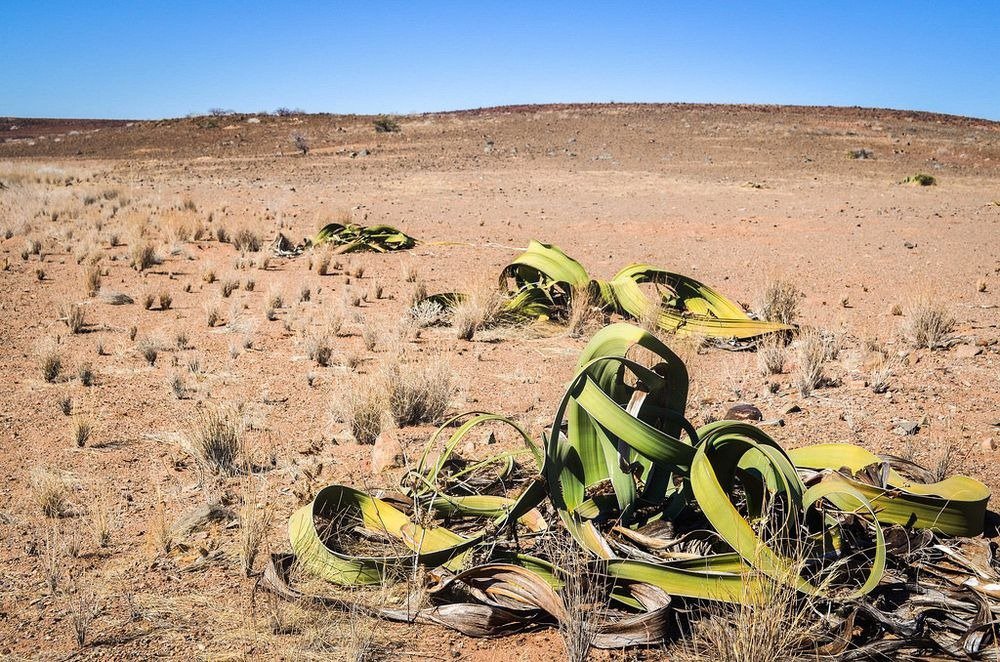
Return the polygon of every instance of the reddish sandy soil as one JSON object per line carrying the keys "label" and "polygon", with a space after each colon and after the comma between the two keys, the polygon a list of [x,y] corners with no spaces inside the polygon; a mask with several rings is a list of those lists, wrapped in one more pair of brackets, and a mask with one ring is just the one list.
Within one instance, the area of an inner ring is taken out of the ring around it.
{"label": "reddish sandy soil", "polygon": [[[447,363],[459,386],[450,410],[485,409],[512,415],[538,436],[551,415],[586,338],[574,339],[551,327],[501,331],[462,342],[447,328],[426,329],[417,340],[397,333],[412,287],[401,275],[412,266],[431,291],[460,290],[491,278],[532,238],[557,244],[602,278],[631,262],[648,262],[697,278],[752,306],[769,280],[790,279],[803,293],[799,322],[834,333],[841,350],[825,369],[834,384],[803,398],[793,384],[797,367],[793,349],[783,375],[764,377],[753,353],[699,352],[691,342],[668,339],[688,362],[694,383],[688,414],[697,424],[742,401],[785,423],[767,430],[786,447],[843,440],[935,465],[948,456],[951,467],[1000,488],[994,446],[1000,443],[1000,124],[971,119],[881,110],[771,107],[609,105],[505,108],[403,117],[400,133],[375,133],[370,116],[208,117],[152,122],[112,122],[4,119],[0,126],[0,237],[0,369],[5,385],[0,391],[0,653],[18,657],[300,658],[349,653],[340,616],[317,617],[260,596],[251,610],[252,583],[239,568],[239,526],[215,522],[185,532],[180,524],[203,503],[221,501],[238,510],[245,480],[202,482],[181,441],[201,410],[243,402],[253,425],[247,436],[259,459],[276,459],[260,481],[274,516],[266,548],[283,552],[285,519],[310,490],[332,481],[389,487],[400,471],[372,474],[369,447],[356,444],[337,415],[340,398],[399,357]],[[264,259],[214,240],[215,228],[251,229],[269,242],[279,231],[298,241],[347,210],[357,222],[394,224],[422,241],[408,253],[341,257],[344,268],[320,277],[308,256]],[[498,640],[472,640],[432,627],[376,626],[375,637],[391,659],[547,659],[559,654],[559,634],[545,631]],[[902,336],[915,300],[942,301],[957,320],[950,349],[912,350]],[[307,359],[304,339],[339,314],[346,320],[329,368]],[[65,517],[44,518],[37,501],[40,470],[70,486]],[[72,623],[74,598],[92,588],[101,607],[84,649],[76,648]],[[875,394],[866,384],[874,342],[900,360],[886,394]],[[116,306],[85,292],[82,264],[100,253],[104,291],[128,293],[136,303]],[[128,254],[143,227],[164,262],[141,273],[129,267]],[[85,311],[86,332],[70,335],[59,310],[75,302]],[[63,374],[52,383],[43,380],[39,358],[51,350],[61,357]],[[70,440],[74,420],[92,420],[95,430],[81,449]],[[110,543],[102,548],[93,536],[100,511],[110,511]],[[418,452],[431,426],[399,433],[409,453]],[[377,282],[386,294],[351,307],[344,292],[369,293]],[[170,309],[142,306],[145,294],[170,293]],[[938,185],[923,187],[900,183],[915,172],[934,175]],[[305,135],[313,148],[306,157],[295,153],[290,134]],[[922,423],[913,437],[894,432],[902,419]],[[273,294],[284,298],[273,322],[264,313]],[[374,351],[364,349],[362,328],[379,332]],[[175,542],[170,553],[156,551],[165,528]],[[89,388],[76,377],[84,363],[96,374]],[[30,239],[40,240],[42,255],[21,256]],[[232,296],[222,299],[221,282],[241,281]],[[160,348],[154,365],[141,356],[150,343]],[[274,612],[294,626],[273,632]],[[208,231],[202,240],[182,239],[196,226]],[[864,148],[874,157],[850,160],[847,151]],[[176,398],[170,383],[180,377],[187,395]],[[205,322],[212,306],[221,314],[217,327]],[[60,412],[61,398],[72,398],[72,415]],[[343,273],[362,265],[363,278]]]}

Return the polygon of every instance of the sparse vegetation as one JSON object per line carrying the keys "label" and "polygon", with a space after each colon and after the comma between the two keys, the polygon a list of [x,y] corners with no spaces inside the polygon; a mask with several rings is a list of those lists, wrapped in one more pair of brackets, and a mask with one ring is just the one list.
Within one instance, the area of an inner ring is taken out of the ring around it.
{"label": "sparse vegetation", "polygon": [[936,185],[936,177],[922,173],[917,173],[917,174],[910,176],[903,180],[903,184],[913,184],[921,186],[931,186]]}
{"label": "sparse vegetation", "polygon": [[397,425],[403,426],[438,422],[443,417],[456,390],[451,371],[442,363],[430,361],[396,363],[388,368],[383,379],[388,397],[388,407]]}
{"label": "sparse vegetation", "polygon": [[65,516],[69,509],[69,482],[60,474],[48,469],[35,469],[31,475],[31,486],[34,499],[39,509],[44,516],[50,518],[57,518]]}
{"label": "sparse vegetation", "polygon": [[139,240],[135,240],[130,246],[129,256],[130,262],[130,266],[137,271],[145,271],[160,263],[160,259],[156,253],[155,247],[151,242]]}
{"label": "sparse vegetation", "polygon": [[955,319],[941,302],[926,298],[922,298],[914,302],[909,308],[903,330],[909,343],[915,348],[935,349],[945,347],[955,324]]}
{"label": "sparse vegetation", "polygon": [[55,382],[59,376],[62,368],[62,361],[61,356],[56,349],[44,352],[40,362],[42,375],[45,381],[51,383]]}
{"label": "sparse vegetation", "polygon": [[801,395],[805,397],[809,396],[815,388],[819,387],[823,381],[823,371],[827,358],[827,350],[821,334],[817,330],[809,329],[800,334],[798,341],[797,353],[798,363],[795,375],[795,383]]}
{"label": "sparse vegetation", "polygon": [[85,315],[83,308],[74,303],[62,308],[61,319],[72,334],[78,334],[82,332],[86,326]]}
{"label": "sparse vegetation", "polygon": [[231,476],[244,473],[247,468],[246,451],[243,438],[246,424],[243,412],[237,407],[223,407],[205,411],[198,415],[186,437],[186,447],[199,465],[210,473]]}
{"label": "sparse vegetation", "polygon": [[798,316],[799,304],[802,294],[798,288],[791,282],[783,280],[775,280],[768,283],[758,299],[757,312],[760,318],[785,324],[793,324]]}
{"label": "sparse vegetation", "polygon": [[72,429],[72,440],[75,445],[81,448],[85,446],[93,431],[93,425],[90,420],[82,416],[78,416],[74,418]]}
{"label": "sparse vegetation", "polygon": [[787,350],[783,339],[773,337],[761,341],[757,349],[757,355],[758,365],[762,374],[766,376],[780,374],[783,372],[787,356]]}
{"label": "sparse vegetation", "polygon": [[377,133],[387,133],[398,132],[401,130],[399,124],[393,118],[386,116],[382,116],[373,120],[373,125]]}
{"label": "sparse vegetation", "polygon": [[248,228],[242,227],[233,234],[231,238],[231,243],[238,251],[259,252],[262,246],[262,240],[260,236]]}
{"label": "sparse vegetation", "polygon": [[102,274],[101,267],[95,263],[87,266],[84,270],[84,278],[85,290],[88,297],[95,297],[100,290],[102,281]]}

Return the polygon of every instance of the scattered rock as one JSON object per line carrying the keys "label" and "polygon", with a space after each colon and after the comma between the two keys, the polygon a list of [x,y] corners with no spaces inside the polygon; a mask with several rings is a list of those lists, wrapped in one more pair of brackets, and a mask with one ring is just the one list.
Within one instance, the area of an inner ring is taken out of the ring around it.
{"label": "scattered rock", "polygon": [[801,407],[797,404],[793,404],[785,409],[783,413],[787,415],[789,414],[798,413],[802,411]]}
{"label": "scattered rock", "polygon": [[905,242],[904,243],[904,247],[908,249],[914,249],[916,246],[916,244],[912,242],[908,241],[907,241]]}
{"label": "scattered rock", "polygon": [[893,430],[894,433],[900,436],[914,436],[919,430],[919,425],[917,422],[913,421],[902,420]]}
{"label": "scattered rock", "polygon": [[755,406],[751,404],[737,404],[730,408],[723,417],[724,420],[761,421],[763,418],[762,412]]}
{"label": "scattered rock", "polygon": [[371,473],[378,474],[388,469],[403,466],[403,451],[396,429],[386,429],[379,434],[372,448],[371,457]]}
{"label": "scattered rock", "polygon": [[995,450],[996,446],[994,440],[991,438],[986,438],[980,443],[981,449],[989,451]]}
{"label": "scattered rock", "polygon": [[779,418],[777,419],[773,419],[760,422],[758,426],[765,427],[773,426],[776,427],[784,427],[785,423],[783,419]]}
{"label": "scattered rock", "polygon": [[982,353],[982,347],[972,345],[964,344],[958,346],[955,351],[955,358],[966,359],[972,358]]}

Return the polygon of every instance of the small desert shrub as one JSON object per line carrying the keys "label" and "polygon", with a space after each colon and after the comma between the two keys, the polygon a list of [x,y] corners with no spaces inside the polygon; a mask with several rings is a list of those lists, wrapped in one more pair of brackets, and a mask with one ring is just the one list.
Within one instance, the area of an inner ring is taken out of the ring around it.
{"label": "small desert shrub", "polygon": [[299,300],[303,302],[308,302],[311,298],[311,290],[307,285],[303,285],[300,292]]}
{"label": "small desert shrub", "polygon": [[277,292],[272,292],[268,298],[268,305],[276,309],[282,308],[284,304],[283,298],[281,294]]}
{"label": "small desert shrub", "polygon": [[936,178],[930,175],[923,173],[917,173],[917,174],[910,176],[903,180],[903,184],[913,184],[921,186],[931,186],[936,184]]}
{"label": "small desert shrub", "polygon": [[66,416],[71,415],[72,411],[72,399],[69,395],[60,397],[58,404],[60,411]]}
{"label": "small desert shrub", "polygon": [[344,304],[349,307],[360,307],[362,299],[360,295],[355,291],[350,289],[346,289],[343,294],[344,300]]}
{"label": "small desert shrub", "polygon": [[156,298],[153,293],[150,292],[143,295],[143,308],[150,311],[155,303]]}
{"label": "small desert shrub", "polygon": [[172,297],[169,292],[165,291],[161,291],[158,295],[159,306],[161,310],[167,310],[171,307],[172,303]]}
{"label": "small desert shrub", "polygon": [[802,294],[793,283],[781,280],[776,280],[767,284],[758,301],[757,310],[759,316],[765,320],[779,322],[785,324],[793,324],[798,314],[799,302]]}
{"label": "small desert shrub", "polygon": [[265,318],[269,321],[275,321],[277,318],[277,309],[273,305],[269,304],[265,306]]}
{"label": "small desert shrub", "polygon": [[292,142],[295,148],[304,156],[308,154],[310,148],[308,139],[302,133],[294,132],[291,136]]}
{"label": "small desert shrub", "polygon": [[102,272],[99,264],[89,264],[84,271],[84,283],[87,296],[94,297],[100,291],[102,278]]}
{"label": "small desert shrub", "polygon": [[211,327],[215,327],[218,322],[220,318],[220,314],[218,308],[215,306],[211,305],[206,308],[206,320],[207,326]]}
{"label": "small desert shrub", "polygon": [[212,269],[208,269],[203,273],[202,278],[207,284],[211,284],[215,282],[217,278],[215,271]]}
{"label": "small desert shrub", "polygon": [[54,349],[44,353],[41,358],[40,362],[42,375],[46,382],[53,383],[58,378],[62,368],[62,361],[59,353]]}
{"label": "small desert shrub", "polygon": [[478,331],[492,326],[497,322],[502,311],[504,300],[499,291],[492,287],[479,287],[454,306],[451,312],[451,324],[458,338],[464,340],[471,340]]}
{"label": "small desert shrub", "polygon": [[385,133],[398,132],[401,130],[399,125],[393,118],[386,116],[382,116],[373,120],[373,125],[377,133]]}
{"label": "small desert shrub", "polygon": [[41,511],[46,517],[56,518],[64,516],[69,511],[69,483],[63,476],[50,470],[36,469],[31,473],[31,485],[33,498]]}
{"label": "small desert shrub", "polygon": [[197,418],[195,423],[188,433],[186,439],[187,448],[199,465],[211,473],[232,476],[243,472],[246,467],[244,439],[245,423],[243,412],[238,408],[228,407],[203,412]]}
{"label": "small desert shrub", "polygon": [[564,582],[558,593],[566,618],[559,620],[558,629],[565,647],[565,659],[571,662],[583,662],[588,659],[593,639],[607,607],[606,570],[602,562],[592,562],[589,556],[580,554],[572,539],[565,535],[550,533],[540,543],[547,557],[559,571],[559,578]]}
{"label": "small desert shrub", "polygon": [[256,283],[254,279],[250,278],[245,281],[244,287],[245,291],[250,292],[254,291]]}
{"label": "small desert shrub", "polygon": [[447,316],[447,311],[440,303],[430,300],[420,300],[409,308],[409,316],[418,328],[424,328],[445,323]]}
{"label": "small desert shrub", "polygon": [[261,237],[251,230],[244,227],[236,231],[231,238],[231,243],[237,250],[242,251],[256,252],[260,251],[262,245],[262,241]]}
{"label": "small desert shrub", "polygon": [[383,292],[384,288],[380,283],[376,283],[372,285],[371,292],[371,296],[372,300],[379,300],[383,298]]}
{"label": "small desert shrub", "polygon": [[314,361],[320,366],[324,367],[329,365],[332,354],[332,347],[329,336],[325,333],[311,336],[307,338],[306,345],[306,352],[309,359]]}
{"label": "small desert shrub", "polygon": [[79,416],[74,419],[72,429],[72,442],[78,447],[84,447],[87,441],[90,437],[93,431],[93,425],[89,419]]}
{"label": "small desert shrub", "polygon": [[221,225],[216,227],[215,234],[216,238],[219,243],[228,243],[229,239],[229,235],[227,229]]}
{"label": "small desert shrub", "polygon": [[363,387],[346,390],[340,398],[339,407],[342,416],[347,423],[355,439],[362,444],[374,444],[382,430],[388,416],[388,407],[384,390],[381,384],[376,381]]}
{"label": "small desert shrub", "polygon": [[899,362],[897,358],[884,349],[879,349],[874,352],[874,356],[868,374],[868,385],[874,393],[880,394],[886,392],[888,389],[895,370]]}
{"label": "small desert shrub", "polygon": [[787,356],[787,351],[784,343],[784,339],[773,334],[760,343],[757,350],[757,358],[760,371],[764,376],[779,374],[783,372]]}
{"label": "small desert shrub", "polygon": [[175,345],[177,349],[182,350],[188,348],[189,344],[189,338],[186,332],[182,330],[178,330],[175,335]]}
{"label": "small desert shrub", "polygon": [[331,256],[329,252],[324,252],[318,256],[316,264],[316,270],[319,275],[326,275],[330,272]]}
{"label": "small desert shrub", "polygon": [[138,329],[134,324],[128,328],[127,334],[130,341],[135,341],[137,334]]}
{"label": "small desert shrub", "polygon": [[147,339],[140,344],[139,350],[145,361],[151,366],[155,365],[158,355],[158,347],[156,343]]}
{"label": "small desert shrub", "polygon": [[82,385],[88,387],[92,385],[94,381],[94,373],[90,363],[85,363],[78,369],[78,376]]}
{"label": "small desert shrub", "polygon": [[187,389],[186,384],[182,375],[178,373],[173,375],[169,382],[169,386],[172,393],[176,399],[181,400],[185,399],[187,396]]}
{"label": "small desert shrub", "polygon": [[221,290],[221,294],[223,298],[228,298],[233,292],[239,288],[239,280],[226,280],[222,285]]}
{"label": "small desert shrub", "polygon": [[821,333],[811,329],[802,333],[799,338],[797,351],[798,363],[797,371],[795,375],[795,382],[800,392],[804,397],[810,395],[813,390],[821,385],[823,381],[823,368],[828,354]]}
{"label": "small desert shrub", "polygon": [[71,333],[78,334],[82,332],[86,325],[84,312],[83,308],[75,304],[71,304],[63,308],[61,318],[68,328]]}
{"label": "small desert shrub", "polygon": [[147,241],[141,241],[137,240],[131,244],[129,254],[130,266],[137,271],[144,271],[161,262],[155,251],[153,244]]}
{"label": "small desert shrub", "polygon": [[413,283],[417,281],[418,273],[416,265],[410,264],[406,266],[404,272],[404,279],[406,282]]}
{"label": "small desert shrub", "polygon": [[437,362],[415,362],[413,363],[398,363],[388,368],[385,374],[385,386],[388,396],[388,407],[397,424],[403,426],[437,422],[442,418],[456,389],[451,373],[444,364]]}
{"label": "small desert shrub", "polygon": [[371,352],[375,349],[378,337],[377,329],[371,325],[364,325],[362,332],[362,337],[364,345],[367,351]]}
{"label": "small desert shrub", "polygon": [[365,272],[365,268],[363,264],[356,264],[349,267],[349,272],[354,278],[362,279]]}
{"label": "small desert shrub", "polygon": [[43,269],[39,268],[38,267],[35,271],[36,278],[39,282],[44,281],[46,277],[46,273]]}
{"label": "small desert shrub", "polygon": [[933,349],[946,346],[948,338],[955,324],[955,320],[943,303],[926,299],[921,299],[914,303],[910,308],[904,328],[904,333],[907,339],[913,347]]}
{"label": "small desert shrub", "polygon": [[855,149],[849,150],[847,154],[848,158],[853,159],[860,159],[862,160],[874,158],[874,152],[870,150],[864,148]]}

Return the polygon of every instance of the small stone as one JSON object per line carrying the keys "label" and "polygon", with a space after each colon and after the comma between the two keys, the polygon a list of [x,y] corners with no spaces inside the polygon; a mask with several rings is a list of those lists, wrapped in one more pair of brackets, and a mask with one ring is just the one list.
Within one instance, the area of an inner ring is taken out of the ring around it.
{"label": "small stone", "polygon": [[376,439],[371,452],[371,473],[378,474],[388,469],[403,466],[403,451],[395,428],[382,431]]}
{"label": "small stone", "polygon": [[915,243],[909,241],[905,241],[903,246],[907,249],[912,249],[916,247]]}
{"label": "small stone", "polygon": [[974,345],[963,344],[957,347],[955,351],[955,358],[966,359],[972,358],[982,353],[982,348]]}
{"label": "small stone", "polygon": [[728,410],[723,418],[724,420],[761,421],[763,418],[762,412],[755,406],[751,404],[738,404],[733,406]]}
{"label": "small stone", "polygon": [[779,418],[777,419],[773,419],[760,422],[758,426],[764,427],[768,427],[772,426],[777,427],[784,427],[785,423],[783,419]]}
{"label": "small stone", "polygon": [[787,414],[798,413],[802,411],[801,407],[797,404],[793,404],[786,408],[783,413],[787,415]]}
{"label": "small stone", "polygon": [[902,420],[893,430],[894,433],[900,436],[914,436],[919,430],[919,426],[918,422]]}
{"label": "small stone", "polygon": [[986,438],[980,443],[981,449],[989,451],[995,450],[996,446],[994,440],[991,438]]}

